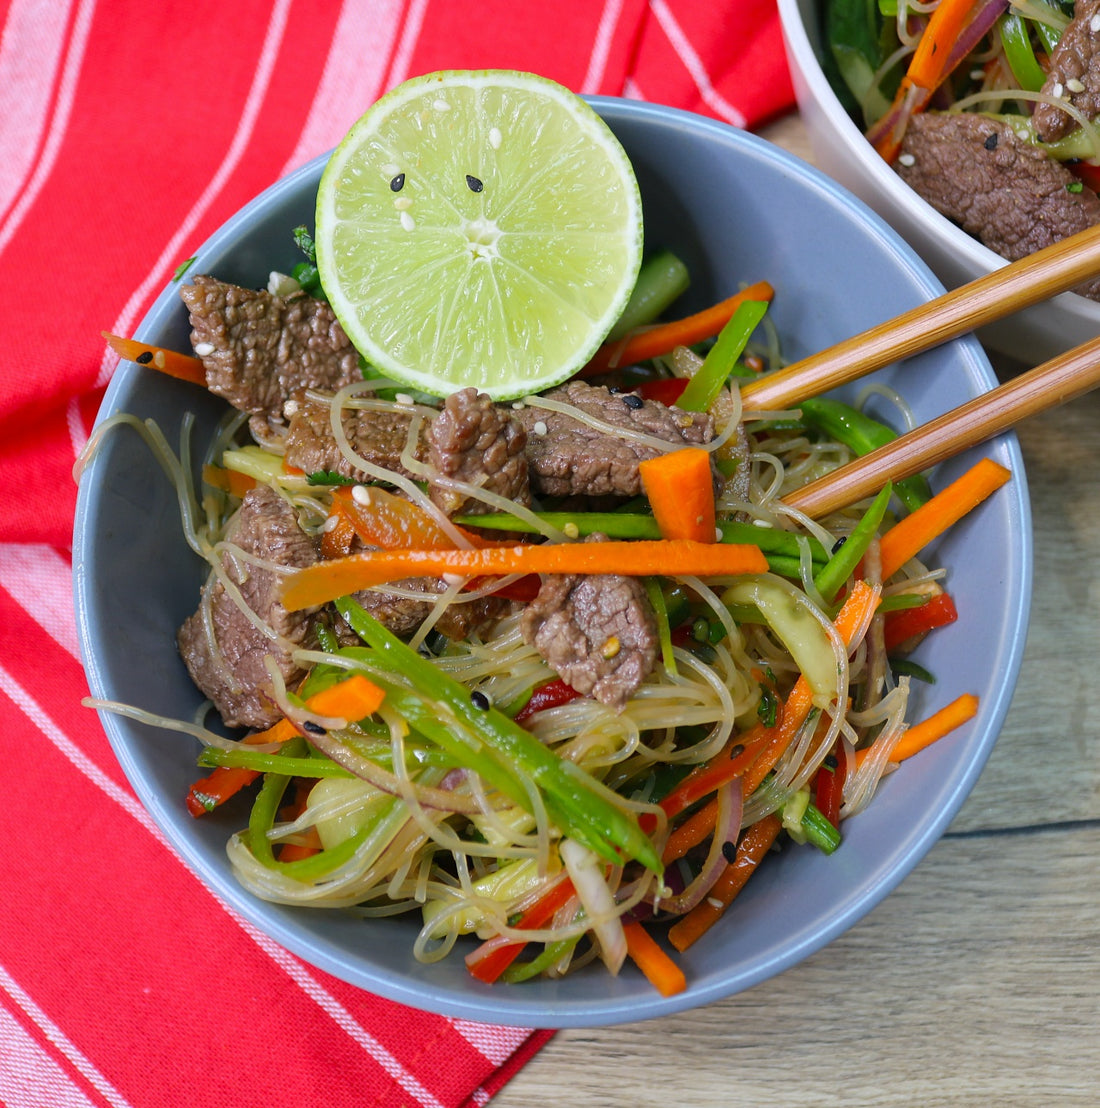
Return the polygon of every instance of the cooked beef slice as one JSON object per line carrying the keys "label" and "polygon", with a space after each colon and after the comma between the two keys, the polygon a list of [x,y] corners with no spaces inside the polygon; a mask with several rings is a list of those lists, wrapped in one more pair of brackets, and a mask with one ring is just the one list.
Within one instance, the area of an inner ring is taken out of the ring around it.
{"label": "cooked beef slice", "polygon": [[[436,596],[446,588],[444,581],[434,578],[410,578],[393,583],[404,589],[423,593],[428,598],[423,601],[381,590],[367,590],[354,594],[354,599],[371,615],[399,637],[407,638],[417,631],[432,611]],[[496,597],[489,596],[467,602],[450,604],[432,628],[449,639],[460,641],[485,628],[505,612],[509,602]],[[341,631],[341,641],[360,641],[348,627],[347,633]]]}
{"label": "cooked beef slice", "polygon": [[[284,442],[286,464],[300,469],[307,474],[323,471],[333,471],[349,478],[370,479],[343,455],[332,432],[329,404],[307,399],[293,405]],[[401,462],[401,455],[407,446],[411,416],[396,412],[346,408],[341,414],[342,427],[353,450],[367,461],[406,476],[411,476]]]}
{"label": "cooked beef slice", "polygon": [[[1092,28],[1093,19],[1100,14],[1100,0],[1077,0],[1073,17],[1051,54],[1049,70],[1042,91],[1047,95],[1067,102],[1082,112],[1090,120],[1100,114],[1100,27]],[[1073,116],[1046,101],[1038,101],[1034,109],[1033,120],[1036,132],[1043,142],[1053,142],[1064,137],[1079,126]]]}
{"label": "cooked beef slice", "polygon": [[[649,445],[589,426],[568,414],[528,404],[514,412],[528,432],[527,453],[532,489],[549,497],[628,497],[638,495],[642,488],[637,463],[659,453]],[[608,388],[575,381],[545,394],[548,398],[571,405],[613,427],[638,432],[678,445],[699,445],[713,438],[713,421],[706,414],[682,412],[653,400],[644,400],[634,394],[612,393]]]}
{"label": "cooked beef slice", "polygon": [[[1000,255],[1013,261],[1100,222],[1100,199],[1089,187],[1080,186],[1068,170],[1016,135],[1012,128],[999,120],[972,113],[927,113],[917,115],[910,120],[896,165],[899,176],[938,210]],[[1100,280],[1094,280],[1074,290],[1094,299],[1100,299]]]}
{"label": "cooked beef slice", "polygon": [[[655,617],[639,578],[613,574],[609,575],[546,575],[534,601],[525,608],[520,618],[523,636],[568,685],[619,711],[656,666],[658,654],[658,635]],[[593,535],[587,541],[602,541],[605,536]]]}
{"label": "cooked beef slice", "polygon": [[182,286],[179,292],[190,314],[192,344],[205,366],[208,388],[241,411],[264,417],[270,424],[282,422],[284,402],[314,388],[330,391],[362,378],[357,351],[348,340],[327,303],[304,294],[285,299],[263,290],[250,290],[198,274],[191,284]]}
{"label": "cooked beef slice", "polygon": [[[205,587],[212,590],[210,608],[217,650],[210,649],[201,609],[185,621],[178,634],[178,648],[196,685],[211,701],[229,727],[266,728],[282,716],[271,697],[271,679],[264,666],[265,657],[273,657],[285,681],[292,682],[302,673],[285,650],[258,630],[214,577]],[[315,542],[299,528],[294,509],[267,485],[258,485],[247,493],[229,530],[229,539],[246,552],[284,566],[302,568],[318,560]],[[224,556],[223,563],[231,581],[235,583],[248,607],[283,637],[296,645],[306,640],[310,617],[304,612],[287,612],[278,598],[280,576],[267,569]]]}
{"label": "cooked beef slice", "polygon": [[[527,433],[510,408],[497,405],[473,388],[466,388],[448,396],[441,411],[430,423],[425,434],[430,465],[440,476],[483,488],[522,505],[529,505],[531,501],[526,453]],[[432,482],[431,492],[432,500],[451,516],[461,511],[480,512],[493,510],[490,506],[457,490]]]}

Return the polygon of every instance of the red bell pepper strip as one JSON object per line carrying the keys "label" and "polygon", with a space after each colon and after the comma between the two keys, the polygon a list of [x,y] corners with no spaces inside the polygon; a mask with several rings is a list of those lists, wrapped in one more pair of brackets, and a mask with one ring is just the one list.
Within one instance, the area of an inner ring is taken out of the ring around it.
{"label": "red bell pepper strip", "polygon": [[668,377],[670,378],[656,378],[639,384],[633,391],[645,399],[656,400],[668,406],[674,405],[680,397],[688,383],[689,378]]}
{"label": "red bell pepper strip", "polygon": [[908,640],[936,628],[955,622],[958,617],[957,609],[950,595],[944,592],[935,596],[919,607],[900,609],[888,613],[884,620],[884,642],[887,653],[892,652]]}
{"label": "red bell pepper strip", "polygon": [[818,769],[815,781],[815,791],[814,804],[818,809],[833,826],[839,828],[843,792],[847,771],[847,759],[844,744],[838,740],[827,761],[831,760],[835,765],[824,764]]}
{"label": "red bell pepper strip", "polygon": [[538,712],[566,704],[580,697],[582,694],[559,678],[557,678],[536,687],[527,703],[513,717],[515,722],[521,723]]}
{"label": "red bell pepper strip", "polygon": [[[485,983],[493,984],[512,963],[527,944],[521,941],[499,945],[493,940],[488,940],[465,958],[466,964],[471,974]],[[560,880],[522,914],[515,929],[534,931],[546,926],[554,916],[576,894],[571,880],[563,874]]]}

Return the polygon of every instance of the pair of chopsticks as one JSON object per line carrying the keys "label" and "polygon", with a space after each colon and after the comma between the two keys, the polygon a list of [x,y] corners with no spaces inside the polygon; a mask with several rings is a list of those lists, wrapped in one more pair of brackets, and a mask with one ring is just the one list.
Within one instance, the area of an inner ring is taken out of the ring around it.
{"label": "pair of chopsticks", "polygon": [[[1100,226],[1095,226],[1005,266],[840,343],[741,387],[743,408],[758,410],[794,408],[798,403],[1073,288],[1100,275]],[[783,498],[784,503],[815,519],[876,493],[886,482],[910,476],[1007,430],[1025,418],[1074,399],[1100,385],[1100,335],[928,422]]]}

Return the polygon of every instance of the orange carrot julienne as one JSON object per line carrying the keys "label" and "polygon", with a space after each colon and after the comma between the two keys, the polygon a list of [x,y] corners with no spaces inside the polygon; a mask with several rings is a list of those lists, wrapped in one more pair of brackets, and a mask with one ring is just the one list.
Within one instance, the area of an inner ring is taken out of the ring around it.
{"label": "orange carrot julienne", "polygon": [[[384,699],[384,691],[359,673],[353,675],[308,698],[305,704],[311,711],[319,715],[357,721],[375,712]],[[187,810],[194,816],[199,816],[230,799],[259,776],[259,771],[239,767],[217,766],[207,775],[192,785],[186,797]],[[285,717],[266,729],[247,736],[243,741],[251,746],[285,742],[300,734],[291,722]]]}
{"label": "orange carrot julienne", "polygon": [[202,474],[204,482],[212,487],[224,490],[235,496],[241,497],[257,484],[256,478],[232,469],[207,464],[203,466]]}
{"label": "orange carrot julienne", "polygon": [[696,447],[675,450],[639,462],[639,474],[662,537],[668,539],[689,539],[701,542],[714,542],[716,537],[714,485],[709,452]]}
{"label": "orange carrot julienne", "polygon": [[[781,708],[773,736],[765,749],[756,760],[744,777],[744,788],[746,797],[757,788],[789,746],[813,707],[813,693],[806,678],[800,674]],[[872,587],[862,580],[856,580],[834,622],[835,627],[845,645],[850,647],[859,635],[864,631],[880,600],[880,590]]]}
{"label": "orange carrot julienne", "polygon": [[946,69],[955,43],[980,0],[942,0],[931,15],[910,62],[906,76],[910,83],[930,92],[935,90],[947,75]]}
{"label": "orange carrot julienne", "polygon": [[556,574],[619,574],[631,576],[678,574],[718,577],[767,572],[767,561],[758,547],[751,544],[700,543],[687,540],[643,540],[590,543],[524,544],[476,549],[376,551],[316,563],[289,575],[283,583],[282,602],[289,611],[324,603],[366,588],[406,577],[455,575],[465,577],[539,573]]}
{"label": "orange carrot julienne", "polygon": [[[935,92],[966,53],[961,53],[952,60],[955,45],[982,0],[942,0],[930,17],[889,110],[869,133],[876,150],[887,162],[892,163],[898,154],[907,121],[911,116],[924,110]],[[884,121],[891,125],[883,126]]]}
{"label": "orange carrot julienne", "polygon": [[665,952],[638,921],[624,921],[623,926],[628,954],[652,985],[664,996],[672,996],[686,989],[686,979],[682,970]]}
{"label": "orange carrot julienne", "polygon": [[704,899],[670,928],[668,934],[669,941],[676,950],[683,952],[696,942],[722,915],[742,889],[778,836],[782,826],[781,818],[773,812],[745,830],[738,844],[734,861],[726,866]]}
{"label": "orange carrot julienne", "polygon": [[111,348],[123,358],[147,366],[167,375],[201,385],[205,387],[207,383],[205,369],[203,363],[199,358],[156,346],[125,338],[103,331],[101,333]]}
{"label": "orange carrot julienne", "polygon": [[747,300],[771,301],[775,291],[767,281],[760,281],[726,299],[690,316],[651,327],[634,333],[621,340],[604,344],[577,376],[584,377],[596,376],[618,367],[640,362],[670,352],[678,346],[690,346],[718,334],[741,303]]}
{"label": "orange carrot julienne", "polygon": [[[892,750],[888,760],[892,763],[898,763],[916,754],[974,717],[979,707],[979,698],[972,694],[963,694],[931,716],[907,729]],[[857,766],[862,764],[874,749],[873,745],[856,752]]]}
{"label": "orange carrot julienne", "polygon": [[881,537],[880,550],[882,579],[886,581],[922,549],[1009,480],[1012,472],[990,458],[983,458],[961,476],[892,527]]}

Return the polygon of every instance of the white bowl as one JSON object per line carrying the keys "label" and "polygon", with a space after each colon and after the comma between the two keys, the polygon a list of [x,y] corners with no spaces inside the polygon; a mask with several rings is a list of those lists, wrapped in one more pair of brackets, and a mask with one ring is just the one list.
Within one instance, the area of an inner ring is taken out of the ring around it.
{"label": "white bowl", "polygon": [[[835,95],[820,65],[823,49],[818,0],[778,0],[778,8],[796,97],[816,161],[824,171],[851,190],[893,226],[917,250],[948,289],[956,287],[1008,263],[947,219],[904,183],[873,149]],[[993,350],[1028,365],[1036,365],[1100,334],[1100,303],[1070,292],[979,330],[978,337]]]}

